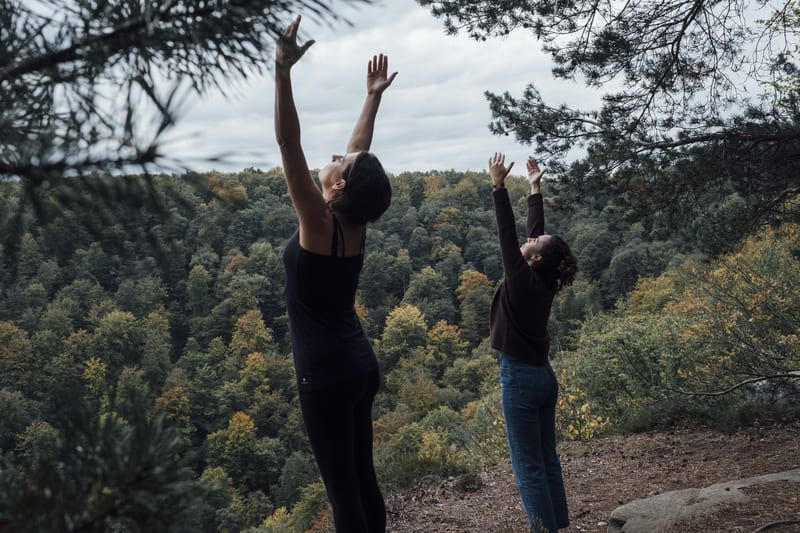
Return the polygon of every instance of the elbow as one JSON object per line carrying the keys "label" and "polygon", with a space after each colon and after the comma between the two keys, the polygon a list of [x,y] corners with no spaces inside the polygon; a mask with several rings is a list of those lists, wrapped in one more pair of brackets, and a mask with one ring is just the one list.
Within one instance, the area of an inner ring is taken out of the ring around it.
{"label": "elbow", "polygon": [[293,147],[300,147],[300,139],[299,135],[291,135],[287,136],[279,131],[276,131],[276,141],[281,150],[287,149]]}

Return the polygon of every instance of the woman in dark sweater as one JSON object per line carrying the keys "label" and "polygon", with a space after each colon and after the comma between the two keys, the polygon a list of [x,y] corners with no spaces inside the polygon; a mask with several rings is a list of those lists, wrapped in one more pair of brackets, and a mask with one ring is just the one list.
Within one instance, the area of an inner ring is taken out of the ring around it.
{"label": "woman in dark sweater", "polygon": [[493,196],[505,278],[493,297],[490,319],[491,345],[502,353],[500,373],[503,392],[503,408],[512,463],[517,486],[533,532],[554,532],[569,525],[567,504],[560,463],[555,449],[555,414],[558,390],[557,380],[549,362],[549,338],[546,327],[555,294],[573,281],[577,270],[577,261],[565,242],[557,236],[545,234],[540,182],[544,172],[532,158],[528,162],[528,180],[531,185],[531,194],[528,198],[527,241],[520,246],[512,207],[504,182],[513,165],[505,167],[503,154],[495,154],[488,163],[493,185]]}
{"label": "woman in dark sweater", "polygon": [[276,73],[275,127],[288,189],[299,220],[299,230],[289,239],[283,254],[286,277],[285,294],[301,408],[308,437],[332,507],[336,531],[345,533],[380,532],[385,531],[385,505],[374,471],[372,448],[372,404],[379,385],[377,360],[354,309],[355,295],[363,262],[366,224],[377,220],[390,204],[391,190],[388,178],[377,158],[369,152],[375,119],[383,91],[391,84],[396,74],[387,77],[388,57],[376,56],[368,64],[366,100],[344,156],[335,156],[319,173],[321,192],[313,183],[300,142],[300,128],[291,88],[290,70],[314,41],[299,46],[296,39],[299,16],[286,30],[277,48]]}

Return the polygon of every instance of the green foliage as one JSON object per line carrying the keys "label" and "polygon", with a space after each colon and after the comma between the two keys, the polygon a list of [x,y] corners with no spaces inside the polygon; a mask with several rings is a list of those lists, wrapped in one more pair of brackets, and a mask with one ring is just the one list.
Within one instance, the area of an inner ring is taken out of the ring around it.
{"label": "green foliage", "polygon": [[696,402],[691,398],[677,397],[662,402],[637,408],[627,415],[620,425],[619,430],[625,433],[637,433],[655,430],[667,430],[681,424],[698,423],[728,433],[734,433],[743,426],[748,426],[758,423],[772,423],[797,418],[800,414],[800,408],[794,403],[754,403],[743,399],[729,398],[720,401]]}
{"label": "green foliage", "polygon": [[153,276],[149,276],[139,280],[125,280],[121,282],[115,294],[115,302],[120,310],[131,312],[136,318],[144,318],[150,313],[158,310],[163,306],[166,295],[166,291],[162,286],[159,280]]}
{"label": "green foliage", "polygon": [[426,368],[430,369],[435,380],[440,381],[445,370],[451,366],[455,360],[465,357],[467,352],[468,344],[462,338],[459,328],[444,321],[438,321],[427,333],[427,347],[423,356],[423,364]]}
{"label": "green foliage", "polygon": [[134,422],[144,417],[152,400],[149,388],[145,382],[143,372],[137,368],[126,367],[121,372],[114,388],[114,395],[113,404],[117,412],[124,419],[130,422]]}
{"label": "green foliage", "polygon": [[492,465],[507,458],[507,441],[504,418],[502,412],[502,395],[499,382],[495,381],[486,391],[479,400],[469,403],[462,409],[460,414],[466,422],[465,428],[468,456],[476,463],[481,466]]}
{"label": "green foliage", "polygon": [[33,348],[26,332],[10,322],[0,322],[0,384],[10,387],[21,384],[26,385],[30,383],[33,370],[30,365],[33,353]]}
{"label": "green foliage", "polygon": [[[730,0],[700,5],[668,0],[656,12],[646,3],[585,3],[573,1],[463,0],[457,1],[417,0],[443,22],[448,34],[463,32],[480,41],[515,31],[531,31],[552,59],[552,75],[568,85],[579,79],[590,91],[604,91],[601,105],[589,109],[546,100],[536,83],[528,85],[520,94],[486,92],[492,117],[490,131],[531,145],[537,159],[548,161],[550,174],[559,178],[553,185],[553,202],[579,214],[564,232],[574,244],[584,274],[592,280],[599,280],[609,264],[619,257],[603,281],[614,289],[604,293],[606,306],[631,289],[638,275],[656,276],[674,252],[699,251],[714,255],[731,251],[742,238],[765,225],[797,220],[797,210],[786,209],[786,200],[797,195],[799,179],[795,162],[800,152],[798,37],[800,22],[795,4],[753,6]],[[624,238],[627,228],[639,225],[647,242],[673,241],[654,246]],[[738,87],[750,84],[755,90],[739,91]]]}
{"label": "green foliage", "polygon": [[35,420],[22,432],[18,436],[18,442],[14,451],[17,456],[25,463],[33,465],[34,469],[38,467],[38,463],[45,463],[52,464],[57,452],[58,446],[58,432],[53,426],[46,422],[41,420]]}
{"label": "green foliage", "polygon": [[397,365],[401,358],[408,355],[412,350],[425,344],[427,332],[427,327],[424,317],[419,309],[411,305],[403,305],[394,309],[386,319],[386,326],[381,337],[377,352],[382,370],[387,371]]}
{"label": "green foliage", "polygon": [[[797,184],[796,172],[789,167],[798,150],[797,66],[792,53],[797,51],[798,19],[794,11],[765,4],[752,9],[738,2],[721,2],[700,7],[674,1],[666,3],[662,11],[653,12],[648,5],[631,3],[586,5],[572,1],[463,0],[454,2],[417,0],[443,21],[448,34],[463,31],[478,40],[509,33],[518,28],[532,32],[551,56],[553,77],[573,81],[579,78],[588,88],[608,90],[599,109],[582,109],[560,104],[547,104],[537,88],[531,84],[519,95],[486,93],[494,119],[490,129],[497,135],[514,134],[519,141],[534,144],[538,155],[585,192],[599,188],[640,197],[642,205],[663,204],[692,193],[735,189],[768,210]],[[586,148],[585,157],[569,165],[565,162],[574,147]],[[737,84],[754,83],[759,91],[736,92]],[[763,46],[767,41],[781,46]],[[753,215],[763,210],[747,209]]]}
{"label": "green foliage", "polygon": [[301,499],[301,489],[305,486],[317,481],[319,478],[319,473],[313,458],[309,453],[298,451],[294,451],[287,459],[280,476],[280,484],[277,491],[278,499],[278,504],[287,507],[291,507]]}
{"label": "green foliage", "polygon": [[143,356],[142,349],[144,337],[144,331],[140,322],[130,312],[120,311],[112,311],[102,318],[91,340],[89,350],[92,355],[106,362],[109,368],[109,376],[113,379],[118,375],[124,365],[134,366],[140,364]]}
{"label": "green foliage", "polygon": [[626,416],[638,416],[655,404],[672,401],[674,397],[692,397],[695,403],[716,409],[729,402],[774,402],[783,395],[797,394],[796,378],[792,377],[800,366],[800,350],[796,333],[800,327],[800,300],[793,288],[800,284],[798,225],[787,224],[775,229],[768,228],[746,239],[739,250],[706,264],[689,260],[656,278],[641,280],[628,300],[611,313],[590,316],[577,332],[574,351],[562,352],[562,385],[564,392],[560,407],[565,433],[572,436],[591,436],[594,432],[584,433],[588,427],[602,432],[610,420],[625,420]]}
{"label": "green foliage", "polygon": [[471,399],[477,399],[486,383],[497,379],[497,357],[492,354],[484,353],[482,354],[475,354],[468,358],[463,358],[455,360],[451,366],[445,370],[443,378],[443,383],[461,391],[469,393]]}
{"label": "green foliage", "polygon": [[424,315],[429,327],[441,319],[451,323],[454,322],[456,312],[452,300],[452,290],[448,286],[445,277],[431,267],[424,267],[420,272],[413,276],[401,303],[418,307]]}
{"label": "green foliage", "polygon": [[494,391],[479,401],[470,403],[459,412],[444,406],[429,410],[426,416],[417,422],[403,424],[389,434],[378,438],[375,450],[376,469],[382,486],[390,488],[405,488],[413,485],[426,475],[452,476],[470,472],[487,465],[496,463],[507,455],[507,443],[500,405],[499,386]]}
{"label": "green foliage", "polygon": [[418,457],[422,439],[423,431],[416,423],[402,426],[387,442],[374,446],[376,472],[381,486],[390,489],[410,486],[427,473],[419,464]]}
{"label": "green foliage", "polygon": [[276,438],[258,438],[253,420],[244,412],[237,412],[231,418],[227,427],[208,436],[208,457],[211,464],[225,469],[236,483],[245,486],[249,490],[254,490],[276,486],[281,473],[281,457],[286,451]]}
{"label": "green foliage", "polygon": [[246,357],[253,352],[266,353],[274,350],[272,333],[265,327],[260,311],[256,310],[249,310],[237,319],[234,325],[233,334],[229,348],[230,354],[239,365],[243,364]]}
{"label": "green foliage", "polygon": [[[335,20],[336,13],[328,4],[301,0],[277,3],[261,0],[233,6],[225,2],[169,2],[146,6],[121,0],[106,1],[100,6],[85,2],[58,1],[39,5],[13,0],[0,6],[0,32],[10,53],[0,78],[3,88],[0,101],[4,113],[0,118],[0,181],[16,183],[25,200],[17,206],[33,206],[33,219],[47,225],[67,210],[72,218],[53,225],[63,239],[80,231],[119,246],[127,235],[139,242],[175,241],[185,234],[159,230],[153,232],[141,231],[141,208],[164,215],[171,207],[156,186],[158,179],[151,175],[152,165],[164,162],[163,137],[176,123],[180,94],[184,89],[203,94],[214,88],[224,93],[227,87],[268,67],[273,61],[273,44],[293,14],[310,10],[323,20]],[[235,212],[230,222],[238,231],[228,233],[228,239],[235,243],[258,236],[271,220],[262,218],[260,209],[251,207]],[[114,264],[112,256],[103,258],[89,249],[94,258],[82,263],[86,273],[106,285],[115,271],[90,267]],[[16,228],[4,244],[12,257],[30,219],[15,207],[11,219]],[[22,278],[36,273],[36,248],[30,243],[23,245]],[[109,179],[100,173],[136,168],[146,176],[140,179]],[[192,174],[179,186],[185,192],[204,180]],[[176,255],[159,246],[161,260]],[[198,188],[198,194],[208,194],[213,182]],[[118,97],[109,103],[106,95],[110,87]],[[253,172],[244,172],[241,178],[251,179]],[[177,273],[182,268],[169,261]]]}
{"label": "green foliage", "polygon": [[180,436],[186,439],[190,436],[192,431],[191,420],[191,407],[188,394],[182,385],[169,388],[166,388],[158,398],[156,398],[153,408],[155,415],[162,417],[166,424],[170,425]]}
{"label": "green foliage", "polygon": [[[106,238],[119,239],[119,250],[101,246],[65,212],[44,228],[23,217],[30,255],[35,248],[45,260],[23,280],[14,268],[0,273],[0,411],[0,450],[9,487],[3,509],[12,508],[27,483],[25,473],[60,460],[85,461],[65,451],[64,413],[81,409],[87,422],[113,420],[121,449],[92,448],[91,453],[118,454],[160,419],[179,450],[170,459],[184,461],[184,485],[207,496],[186,521],[196,530],[324,531],[331,519],[303,428],[288,337],[280,246],[296,227],[281,174],[250,169],[235,175],[208,174],[216,192],[202,195],[181,184],[182,177],[158,177],[157,189],[172,210],[165,220],[144,208],[136,220],[142,231],[179,237],[167,265],[155,260],[157,246],[115,226],[107,228]],[[780,369],[766,364],[748,339],[761,339],[764,352],[793,358],[796,297],[787,289],[800,283],[791,274],[796,255],[791,225],[757,235],[739,251],[711,264],[699,251],[709,251],[714,232],[699,237],[674,227],[704,228],[701,218],[689,217],[678,227],[665,211],[643,214],[599,193],[570,206],[563,191],[548,195],[548,229],[563,235],[588,266],[578,280],[555,299],[549,328],[561,386],[559,424],[562,437],[588,439],[610,429],[611,418],[647,426],[649,404],[673,393],[666,388],[734,385],[734,372],[750,360],[752,370]],[[356,310],[372,341],[385,378],[375,406],[375,455],[384,488],[407,487],[428,475],[458,475],[505,459],[507,451],[497,374],[497,355],[488,340],[488,308],[500,274],[488,176],[472,173],[443,172],[434,174],[410,173],[393,178],[394,204],[384,217],[369,228],[367,255]],[[524,221],[526,182],[508,179],[519,222]],[[19,190],[0,186],[2,207],[17,204]],[[95,500],[73,501],[66,517],[88,512]],[[746,406],[724,418],[732,422],[750,420]],[[674,416],[664,409],[664,421],[700,411],[675,407]],[[736,405],[760,389],[742,387]],[[704,412],[713,413],[723,402],[704,401]],[[736,213],[741,203],[735,199],[721,212]],[[103,517],[101,528],[127,526]],[[14,229],[0,223],[3,240]],[[794,212],[790,202],[784,211],[790,221]],[[169,490],[155,482],[154,494]]]}
{"label": "green foliage", "polygon": [[230,506],[218,512],[218,518],[220,529],[238,531],[256,526],[271,515],[273,511],[273,506],[270,500],[259,490],[248,492],[245,496],[235,495],[232,500]]}
{"label": "green foliage", "polygon": [[289,513],[285,507],[278,508],[273,515],[265,519],[259,528],[248,529],[248,533],[293,533],[310,531],[322,515],[327,514],[327,497],[323,483],[313,483],[303,488],[301,499]]}
{"label": "green foliage", "polygon": [[7,456],[0,471],[0,513],[8,529],[16,531],[97,531],[117,528],[143,530],[195,531],[197,527],[197,515],[206,509],[206,499],[212,496],[213,490],[195,481],[193,472],[188,468],[189,458],[179,446],[178,436],[157,420],[134,428],[113,415],[98,418],[79,413],[70,417],[58,431],[44,423],[33,423],[21,436],[13,463],[9,464]]}
{"label": "green foliage", "polygon": [[401,250],[396,257],[390,255],[382,251],[378,251],[368,254],[365,260],[360,279],[359,287],[361,300],[366,307],[373,308],[387,304],[392,305],[398,303],[405,292],[409,282],[411,270],[410,258],[407,251]]}
{"label": "green foliage", "polygon": [[156,390],[163,384],[171,364],[171,338],[169,328],[169,321],[163,308],[149,312],[143,323],[144,329],[143,354],[141,364],[145,379],[150,386]]}
{"label": "green foliage", "polygon": [[0,447],[4,450],[14,449],[17,441],[17,434],[21,433],[37,416],[40,407],[33,401],[27,398],[20,391],[4,388],[0,388],[0,411],[3,415],[0,419]]}
{"label": "green foliage", "polygon": [[616,251],[608,267],[602,274],[604,284],[610,295],[626,294],[632,290],[640,277],[652,277],[663,271],[669,262],[675,256],[676,252],[673,243],[655,242],[639,243],[627,245]]}
{"label": "green foliage", "polygon": [[237,495],[231,478],[222,468],[216,467],[211,467],[205,469],[200,477],[200,481],[209,491],[209,495],[208,508],[204,514],[202,520],[202,527],[203,531],[217,531],[222,530],[226,520],[229,516],[228,509],[232,501]]}
{"label": "green foliage", "polygon": [[187,308],[193,313],[199,316],[205,316],[210,310],[212,301],[209,286],[212,280],[211,275],[208,270],[201,265],[195,265],[191,270],[188,277],[186,289],[187,297]]}
{"label": "green foliage", "polygon": [[570,333],[583,321],[589,316],[601,312],[603,299],[599,284],[581,279],[576,279],[573,284],[561,291],[553,304],[548,328],[551,338],[551,349],[555,352],[559,352],[563,349],[568,349],[571,345],[572,340]]}

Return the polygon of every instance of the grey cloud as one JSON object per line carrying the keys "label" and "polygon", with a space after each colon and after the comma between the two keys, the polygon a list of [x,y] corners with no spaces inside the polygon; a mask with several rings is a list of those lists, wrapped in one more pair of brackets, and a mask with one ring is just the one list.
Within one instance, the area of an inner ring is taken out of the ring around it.
{"label": "grey cloud", "polygon": [[[529,151],[509,137],[493,137],[486,128],[491,116],[483,91],[521,93],[527,83],[535,82],[545,97],[555,104],[563,102],[591,106],[600,101],[600,95],[571,83],[551,80],[549,59],[540,49],[540,44],[527,32],[515,32],[506,38],[477,43],[464,36],[446,36],[440,22],[411,0],[395,0],[374,6],[342,11],[355,25],[336,24],[333,29],[304,21],[302,39],[313,37],[317,42],[293,71],[295,99],[301,120],[304,149],[310,166],[317,167],[328,161],[331,154],[343,151],[364,99],[366,63],[373,53],[384,52],[390,56],[390,68],[401,73],[384,97],[376,127],[373,148],[390,172],[437,169],[482,170],[491,151],[504,151],[522,168]],[[233,170],[252,165],[268,169],[280,162],[272,125],[274,89],[271,73],[242,86],[234,98],[227,99],[214,94],[193,98],[172,137],[190,141],[175,144],[175,156],[192,161],[197,169],[214,167]],[[202,157],[223,152],[234,152],[227,166],[204,163]]]}

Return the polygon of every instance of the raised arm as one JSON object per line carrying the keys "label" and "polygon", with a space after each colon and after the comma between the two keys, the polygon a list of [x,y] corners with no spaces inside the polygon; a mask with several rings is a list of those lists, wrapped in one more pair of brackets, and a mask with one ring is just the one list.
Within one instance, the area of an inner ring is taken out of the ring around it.
{"label": "raised arm", "polygon": [[513,210],[510,201],[509,195],[504,183],[506,177],[513,166],[513,161],[508,167],[504,167],[504,155],[495,153],[489,162],[489,171],[492,178],[493,188],[493,200],[496,216],[498,234],[504,271],[507,277],[520,272],[527,272],[528,268],[520,250]]}
{"label": "raised arm", "polygon": [[389,87],[397,75],[397,71],[387,78],[388,68],[388,57],[381,54],[368,61],[367,76],[367,96],[360,115],[355,126],[347,147],[347,152],[369,151],[373,137],[374,125],[383,92]]}
{"label": "raised arm", "polygon": [[286,29],[277,46],[275,72],[276,79],[275,102],[275,132],[281,155],[284,175],[292,201],[300,222],[301,240],[303,242],[303,232],[325,224],[326,205],[321,193],[312,180],[301,145],[300,125],[293,98],[291,80],[291,68],[302,56],[315,41],[311,40],[300,46],[297,42],[297,32],[300,20],[299,15]]}
{"label": "raised arm", "polygon": [[527,226],[527,234],[528,238],[533,238],[544,234],[544,226],[543,199],[541,195],[540,183],[545,171],[540,169],[538,164],[533,158],[529,158],[527,164],[528,178],[531,188],[531,196],[528,197]]}

